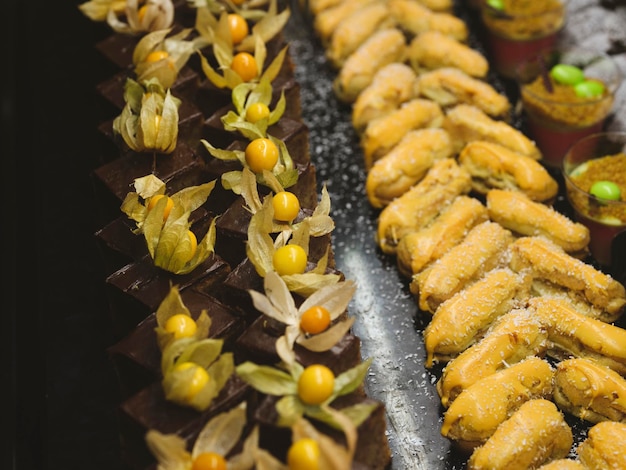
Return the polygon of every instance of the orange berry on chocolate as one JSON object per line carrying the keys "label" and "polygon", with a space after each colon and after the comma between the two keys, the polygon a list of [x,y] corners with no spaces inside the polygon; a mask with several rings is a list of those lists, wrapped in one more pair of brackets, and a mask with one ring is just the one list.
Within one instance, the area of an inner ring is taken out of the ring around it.
{"label": "orange berry on chocolate", "polygon": [[164,329],[169,333],[173,334],[175,339],[191,337],[196,333],[197,329],[196,322],[188,315],[182,313],[173,315],[165,321]]}
{"label": "orange berry on chocolate", "polygon": [[287,463],[289,470],[319,470],[320,452],[319,444],[314,439],[308,438],[302,438],[293,443],[290,447],[287,454]]}
{"label": "orange berry on chocolate", "polygon": [[331,318],[329,311],[322,306],[313,306],[302,313],[300,320],[300,328],[307,333],[312,334],[317,334],[326,330],[330,324]]}
{"label": "orange berry on chocolate", "polygon": [[249,27],[247,21],[240,15],[236,13],[229,13],[228,16],[228,21],[232,42],[234,45],[239,44],[242,40],[248,36],[249,32]]}
{"label": "orange berry on chocolate", "polygon": [[270,113],[269,107],[266,104],[259,102],[250,105],[246,112],[246,119],[248,122],[255,123],[262,119],[269,117]]}
{"label": "orange berry on chocolate", "polygon": [[274,219],[283,222],[291,222],[298,216],[300,209],[300,204],[298,198],[293,193],[286,191],[280,191],[275,194],[272,199],[272,204],[274,211]]}
{"label": "orange berry on chocolate", "polygon": [[144,5],[138,9],[137,14],[139,23],[141,23],[143,20],[147,11],[148,7],[147,5]]}
{"label": "orange berry on chocolate", "polygon": [[150,198],[147,207],[148,211],[152,210],[156,205],[158,201],[164,197],[167,198],[165,209],[163,215],[163,221],[167,220],[168,217],[174,204],[173,200],[169,197],[165,195],[161,194],[156,194]]}
{"label": "orange berry on chocolate", "polygon": [[258,68],[254,56],[247,52],[238,52],[233,58],[231,63],[230,68],[239,75],[244,82],[249,82],[257,76],[258,72]]}
{"label": "orange berry on chocolate", "polygon": [[194,460],[192,464],[191,470],[227,470],[227,463],[223,456],[219,454],[212,452],[205,452],[198,455]]}
{"label": "orange berry on chocolate", "polygon": [[258,138],[251,141],[247,146],[245,150],[245,160],[251,170],[256,173],[260,173],[264,170],[271,171],[279,160],[279,152],[278,148],[274,142],[267,138]]}
{"label": "orange berry on chocolate", "polygon": [[174,370],[178,372],[193,368],[193,373],[187,385],[187,391],[186,398],[191,401],[207,384],[209,380],[208,372],[200,366],[192,362],[183,362],[175,366]]}
{"label": "orange berry on chocolate", "polygon": [[146,57],[144,61],[148,63],[154,63],[167,58],[169,57],[169,53],[167,51],[161,50],[156,50],[151,52],[146,56]]}
{"label": "orange berry on chocolate", "polygon": [[319,364],[314,364],[305,368],[300,377],[297,384],[298,390],[298,395],[304,403],[312,405],[319,405],[328,399],[332,394],[334,387],[334,373],[326,366]]}
{"label": "orange berry on chocolate", "polygon": [[197,250],[197,238],[195,234],[190,230],[188,230],[188,236],[191,243],[191,249],[189,257],[189,260],[192,259],[195,254]]}
{"label": "orange berry on chocolate", "polygon": [[300,245],[290,244],[279,248],[273,253],[273,266],[276,272],[281,276],[285,275],[300,274],[305,272],[307,261],[307,256],[305,251]]}

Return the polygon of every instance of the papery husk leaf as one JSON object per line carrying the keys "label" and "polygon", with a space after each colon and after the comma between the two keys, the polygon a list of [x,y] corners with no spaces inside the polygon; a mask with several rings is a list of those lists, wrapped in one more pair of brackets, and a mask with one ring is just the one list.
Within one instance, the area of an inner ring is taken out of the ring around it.
{"label": "papery husk leaf", "polygon": [[[275,193],[277,193],[284,190],[284,188],[275,174],[267,170],[263,170],[262,174],[265,185],[271,189]],[[268,210],[273,210],[272,203],[267,204]],[[273,211],[271,216],[273,217]]]}
{"label": "papery husk leaf", "polygon": [[233,89],[240,84],[244,82],[240,75],[236,72],[231,69],[229,63],[229,67],[223,69],[224,78],[226,79],[227,87],[232,90]]}
{"label": "papery husk leaf", "polygon": [[145,63],[147,62],[142,62],[136,65],[135,70],[138,80],[142,81],[150,79],[157,79],[165,88],[169,88],[173,86],[178,76],[179,69],[176,65],[175,60],[170,56],[155,62]]}
{"label": "papery husk leaf", "polygon": [[[328,436],[320,432],[307,420],[303,418],[294,423],[292,427],[292,442],[296,442],[302,439],[307,438],[314,439],[318,444],[320,448],[320,467],[329,470],[344,470],[352,467],[353,451],[351,452]],[[335,422],[339,423],[341,419],[340,412],[327,408],[325,411],[330,415],[335,416]],[[356,430],[352,424],[352,429],[345,430],[345,426],[340,425],[345,435],[353,434],[356,439]],[[349,443],[352,440],[347,437]]]}
{"label": "papery husk leaf", "polygon": [[98,22],[102,22],[106,20],[108,12],[112,10],[115,12],[123,12],[126,5],[126,0],[91,0],[78,5],[79,10],[92,21]]}
{"label": "papery husk leaf", "polygon": [[277,123],[283,115],[285,111],[286,107],[286,99],[284,94],[284,90],[281,90],[281,94],[279,99],[274,109],[270,111],[270,114],[268,120],[268,126],[272,125]]}
{"label": "papery husk leaf", "polygon": [[330,216],[326,215],[314,215],[308,218],[310,228],[310,235],[314,237],[319,237],[327,234],[332,232],[335,227],[334,220]]}
{"label": "papery husk leaf", "polygon": [[156,430],[151,429],[146,432],[145,440],[148,447],[158,464],[159,470],[183,470],[188,468],[191,464],[192,460],[191,455],[186,449],[186,441],[182,438],[175,434],[163,434]]}
{"label": "papery husk leaf", "polygon": [[362,385],[368,370],[374,358],[369,358],[350,369],[338,375],[335,379],[333,397],[342,396],[352,392]]}
{"label": "papery husk leaf", "polygon": [[[201,1],[199,2],[195,2],[196,14],[196,18],[194,26],[199,35],[205,39],[210,45],[215,41],[215,29],[217,28],[218,20],[213,14],[205,1]],[[192,4],[192,1],[188,2]]]}
{"label": "papery husk leaf", "polygon": [[171,153],[175,149],[177,144],[179,116],[178,109],[179,102],[181,101],[172,96],[168,89],[163,104],[163,108],[161,112],[161,118],[157,132],[156,149],[161,149],[165,153]]}
{"label": "papery husk leaf", "polygon": [[141,227],[150,254],[153,259],[155,258],[157,249],[161,235],[163,226],[163,218],[167,202],[165,198],[161,198],[152,209],[153,210],[148,211]]}
{"label": "papery husk leaf", "polygon": [[240,440],[247,421],[246,416],[246,402],[244,401],[237,406],[212,418],[203,428],[200,432],[193,446],[192,454],[193,460],[201,454],[207,452],[213,452],[225,457]]}
{"label": "papery husk leaf", "polygon": [[304,297],[308,297],[316,291],[326,286],[336,283],[340,280],[340,276],[335,274],[318,274],[311,272],[306,273],[282,276],[288,287],[291,292],[298,294]]}
{"label": "papery husk leaf", "polygon": [[289,244],[293,244],[301,246],[304,250],[308,257],[309,251],[309,246],[310,234],[309,223],[308,219],[304,219],[302,222],[294,226],[294,229],[290,239]]}
{"label": "papery husk leaf", "polygon": [[163,30],[151,32],[144,35],[137,44],[133,52],[132,61],[135,66],[144,61],[147,56],[159,45],[161,44],[167,35],[172,31],[171,27]]}
{"label": "papery husk leaf", "polygon": [[221,178],[221,182],[224,189],[229,190],[238,195],[241,194],[242,189],[241,184],[241,180],[242,172],[238,170],[233,170],[235,171],[226,172],[222,174]]}
{"label": "papery husk leaf", "polygon": [[301,336],[295,341],[300,345],[309,350],[315,352],[321,352],[330,350],[335,345],[345,336],[352,326],[355,320],[354,316],[347,319],[347,320],[339,322],[329,328],[325,331],[307,338]]}
{"label": "papery husk leaf", "polygon": [[258,449],[259,433],[258,426],[254,426],[254,427],[244,442],[242,452],[228,459],[228,470],[249,470],[254,468],[255,464],[255,456]]}
{"label": "papery husk leaf", "polygon": [[162,349],[161,358],[161,372],[163,376],[166,376],[170,370],[174,367],[178,359],[184,352],[188,348],[197,340],[190,337],[188,338],[181,338],[171,342],[164,348]]}
{"label": "papery husk leaf", "polygon": [[282,186],[286,189],[291,187],[295,185],[298,181],[299,174],[297,169],[288,169],[276,175],[277,178]]}
{"label": "papery husk leaf", "polygon": [[171,212],[164,229],[161,231],[154,255],[154,262],[156,266],[171,272],[176,273],[181,270],[190,259],[192,251],[192,245],[188,235],[189,225],[188,220],[189,212],[171,222],[172,214]]}
{"label": "papery husk leaf", "polygon": [[241,173],[241,177],[240,181],[241,187],[240,193],[245,203],[245,207],[253,214],[262,209],[263,205],[259,197],[256,176],[249,168],[245,167],[244,168]]}
{"label": "papery husk leaf", "polygon": [[176,364],[184,362],[192,362],[197,364],[206,369],[220,358],[223,345],[223,339],[207,338],[202,340],[189,341],[176,360]]}
{"label": "papery husk leaf", "polygon": [[134,181],[134,186],[137,193],[141,197],[146,200],[153,196],[157,194],[165,194],[166,184],[152,173],[143,177],[136,178]]}
{"label": "papery husk leaf", "polygon": [[162,380],[163,389],[166,399],[182,406],[187,406],[192,407],[200,411],[206,409],[212,400],[218,393],[215,381],[210,376],[206,386],[193,397],[189,397],[189,384],[193,377],[196,370],[192,368],[182,370],[178,370],[170,369]]}
{"label": "papery husk leaf", "polygon": [[165,91],[157,80],[147,80],[143,85],[131,78],[127,78],[124,87],[124,101],[137,115],[141,108],[144,95],[149,88],[151,93],[157,93],[163,95]]}
{"label": "papery husk leaf", "polygon": [[271,10],[252,27],[252,34],[244,39],[241,43],[236,46],[236,50],[250,52],[254,47],[253,35],[257,35],[266,43],[268,42],[283,30],[289,18],[290,14],[289,8],[285,8],[281,13],[277,14]]}
{"label": "papery husk leaf", "polygon": [[255,470],[289,470],[287,466],[283,464],[275,457],[269,452],[260,448],[255,451]]}
{"label": "papery husk leaf", "polygon": [[247,97],[246,106],[255,103],[262,103],[268,106],[268,108],[271,103],[273,91],[271,82],[266,79],[261,79],[254,87],[248,95]]}
{"label": "papery husk leaf", "polygon": [[281,71],[285,56],[288,46],[285,46],[276,56],[262,74],[261,78],[273,82],[280,72]]}
{"label": "papery husk leaf", "polygon": [[321,305],[329,311],[331,320],[335,320],[345,312],[356,291],[356,283],[352,280],[346,280],[319,290],[304,301],[299,307],[299,311],[303,312],[316,305]]}
{"label": "papery husk leaf", "polygon": [[173,285],[164,299],[162,300],[157,309],[155,315],[156,320],[159,327],[163,328],[168,319],[177,314],[183,314],[189,316],[191,319],[191,314],[187,307],[183,303],[178,286]]}
{"label": "papery husk leaf", "polygon": [[228,27],[226,27],[226,31],[228,31],[228,37],[226,40],[218,36],[214,42],[213,47],[213,54],[217,62],[220,70],[229,67],[230,67],[234,55],[233,52],[232,45],[230,42],[230,35]]}
{"label": "papery husk leaf", "polygon": [[[275,348],[277,354],[284,363],[289,370],[296,361],[295,353],[293,350],[293,344],[287,336],[283,335],[278,338],[275,343]],[[294,327],[287,327],[290,328]]]}
{"label": "papery husk leaf", "polygon": [[[273,262],[274,244],[272,238],[266,229],[267,223],[265,211],[261,210],[252,216],[248,229],[248,237],[246,245],[246,253],[259,275],[264,278],[269,271],[273,271]],[[271,218],[269,222],[271,228]]]}
{"label": "papery husk leaf", "polygon": [[241,151],[232,151],[215,148],[211,143],[204,139],[199,140],[204,146],[209,153],[215,158],[225,161],[232,161],[237,160],[242,161],[242,158],[245,162],[245,152]]}
{"label": "papery husk leaf", "polygon": [[269,303],[269,305],[258,305],[264,309],[259,308],[259,310],[286,325],[297,324],[299,320],[298,310],[296,308],[295,302],[291,293],[282,279],[275,271],[269,271],[264,278],[264,284],[265,296],[257,295],[257,297],[264,297]]}
{"label": "papery husk leaf", "polygon": [[183,211],[192,212],[204,204],[215,187],[216,181],[214,180],[198,185],[184,188],[171,196],[175,206],[183,207]]}
{"label": "papery husk leaf", "polygon": [[[263,313],[268,316],[284,323],[286,322],[286,316],[278,309],[274,307],[274,306],[266,296],[258,292],[249,289],[249,293],[252,299],[254,306],[259,312]],[[268,275],[272,273],[269,271]]]}
{"label": "papery husk leaf", "polygon": [[[128,193],[122,203],[121,207],[121,211],[127,215],[130,219],[136,221],[139,228],[142,225],[147,213],[147,209],[145,205],[141,202],[139,200],[137,193]],[[136,231],[133,232],[137,233]]]}
{"label": "papery husk leaf", "polygon": [[292,395],[283,396],[276,404],[276,410],[278,414],[278,417],[276,425],[282,427],[290,427],[299,419],[303,416],[306,408],[298,397],[292,394]]}
{"label": "papery husk leaf", "polygon": [[247,361],[236,367],[236,373],[246,382],[258,391],[268,394],[277,396],[292,395],[297,394],[297,385],[292,376],[285,372],[277,368],[263,365],[257,365],[251,362]]}
{"label": "papery husk leaf", "polygon": [[232,91],[231,96],[232,102],[236,110],[238,115],[242,115],[244,113],[246,106],[246,102],[250,100],[250,96],[252,96],[254,88],[259,85],[244,82],[236,86]]}
{"label": "papery husk leaf", "polygon": [[203,72],[208,80],[216,87],[221,89],[227,87],[227,82],[225,78],[214,70],[211,66],[208,61],[202,53],[198,52],[201,60],[201,67]]}
{"label": "papery husk leaf", "polygon": [[214,248],[216,235],[216,229],[215,227],[216,219],[213,219],[206,234],[198,244],[194,256],[183,266],[175,271],[170,271],[176,274],[186,274],[197,268],[197,266],[204,262],[214,252]]}
{"label": "papery husk leaf", "polygon": [[267,119],[258,121],[254,124],[237,118],[233,121],[229,122],[226,118],[222,120],[225,130],[233,132],[236,131],[249,140],[253,140],[257,138],[262,138],[266,136],[267,124]]}

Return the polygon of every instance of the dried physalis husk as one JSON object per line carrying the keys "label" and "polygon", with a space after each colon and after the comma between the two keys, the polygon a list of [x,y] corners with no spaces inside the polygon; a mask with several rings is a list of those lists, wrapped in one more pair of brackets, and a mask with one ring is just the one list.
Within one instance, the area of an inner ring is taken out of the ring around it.
{"label": "dried physalis husk", "polygon": [[107,17],[107,22],[112,29],[117,33],[124,34],[138,34],[166,29],[171,27],[173,23],[175,10],[172,0],[148,0],[142,5],[136,0],[126,0],[126,5],[123,12],[127,23],[119,18],[119,14],[113,10],[109,10]]}
{"label": "dried physalis husk", "polygon": [[103,22],[107,20],[107,16],[111,10],[114,14],[124,12],[127,3],[126,0],[90,0],[79,5],[78,8],[83,14],[93,21],[99,22]]}

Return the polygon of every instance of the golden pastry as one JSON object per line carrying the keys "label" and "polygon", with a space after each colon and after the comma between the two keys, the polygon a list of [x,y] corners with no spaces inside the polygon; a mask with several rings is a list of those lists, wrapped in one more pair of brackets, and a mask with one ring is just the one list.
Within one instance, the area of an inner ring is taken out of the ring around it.
{"label": "golden pastry", "polygon": [[481,53],[462,42],[438,31],[429,30],[415,36],[411,41],[408,47],[408,59],[412,67],[420,73],[444,67],[455,67],[474,77],[482,78],[486,77],[489,67],[488,61]]}
{"label": "golden pastry", "polygon": [[411,67],[403,63],[393,62],[379,69],[374,76],[371,83],[358,96],[353,104],[352,111],[352,122],[354,129],[361,134],[369,122],[374,119],[385,115],[397,109],[402,104],[418,96],[417,81],[417,76]]}
{"label": "golden pastry", "polygon": [[387,254],[394,254],[398,243],[406,234],[423,229],[439,215],[443,210],[456,196],[469,193],[471,186],[471,180],[468,173],[459,166],[454,159],[444,159],[435,162],[424,178],[416,185],[385,207],[379,214],[376,241],[383,252]]}
{"label": "golden pastry", "polygon": [[460,195],[455,198],[428,227],[408,234],[401,238],[396,248],[397,263],[400,273],[408,277],[420,272],[429,264],[440,258],[450,249],[459,243],[474,226],[488,220],[488,214],[485,206],[476,198]]}
{"label": "golden pastry", "polygon": [[322,5],[328,5],[317,13],[313,21],[313,27],[318,36],[326,48],[335,30],[341,21],[367,5],[379,0],[342,0],[337,2],[336,0],[313,0],[312,7],[316,9],[322,7]]}
{"label": "golden pastry", "polygon": [[535,201],[547,201],[553,199],[558,191],[558,183],[539,162],[528,156],[514,151],[500,144],[488,141],[476,140],[466,144],[459,155],[459,161],[472,175],[474,189],[477,193],[485,194],[491,189],[504,189],[522,192],[529,198]]}
{"label": "golden pastry", "polygon": [[561,458],[550,462],[539,467],[537,470],[585,470],[585,467],[578,461],[565,458]]}
{"label": "golden pastry", "polygon": [[378,1],[369,3],[351,14],[340,22],[335,29],[330,39],[330,43],[326,49],[326,56],[332,65],[337,69],[341,68],[346,58],[356,50],[365,40],[371,36],[374,31],[387,27],[393,26],[396,23],[390,14],[390,10],[386,1]]}
{"label": "golden pastry", "polygon": [[623,451],[626,447],[626,424],[609,421],[605,421],[594,425],[589,429],[587,437],[576,449],[580,461],[587,469],[598,470],[621,470],[626,469],[626,452]]}
{"label": "golden pastry", "polygon": [[577,417],[593,423],[608,420],[626,423],[626,379],[613,370],[591,359],[583,358],[566,359],[556,365],[554,399],[559,408]]}
{"label": "golden pastry", "polygon": [[548,353],[557,359],[576,358],[591,358],[623,375],[626,374],[626,330],[617,326],[586,316],[575,310],[570,303],[561,299],[547,297],[532,297],[528,303],[530,308],[535,310],[537,318],[544,325],[547,330],[550,343]]}
{"label": "golden pastry", "polygon": [[480,380],[496,372],[521,361],[531,356],[542,356],[547,349],[547,331],[540,321],[535,317],[534,312],[525,309],[515,309],[499,318],[482,339],[461,353],[445,365],[441,378],[437,381],[437,390],[443,406],[448,408],[461,392]]}
{"label": "golden pastry", "polygon": [[544,237],[533,236],[519,238],[510,247],[511,252],[510,267],[516,271],[529,269],[534,278],[545,280],[557,285],[568,289],[581,295],[590,303],[607,314],[606,317],[615,320],[620,316],[626,303],[626,291],[624,286],[607,274],[602,272],[590,265],[568,254],[559,246]]}
{"label": "golden pastry", "polygon": [[512,191],[493,189],[486,194],[486,203],[490,218],[517,234],[524,236],[543,236],[558,245],[564,250],[570,253],[585,251],[589,243],[589,229],[582,224],[573,221],[546,204],[531,200],[526,194],[518,191]]}
{"label": "golden pastry", "polygon": [[454,0],[414,0],[421,4],[433,11],[441,12],[445,12],[452,13],[454,6]]}
{"label": "golden pastry", "polygon": [[510,231],[491,221],[487,221],[473,227],[462,241],[448,251],[444,255],[421,272],[413,276],[410,286],[411,292],[419,296],[419,306],[424,311],[435,312],[441,303],[448,299],[471,283],[476,281],[492,269],[504,266],[506,262],[507,247],[512,243],[514,239]]}
{"label": "golden pastry", "polygon": [[333,83],[333,89],[337,98],[344,103],[353,103],[361,92],[371,83],[376,72],[384,66],[393,62],[404,62],[407,50],[407,46],[404,34],[399,29],[389,28],[376,31],[349,56],[344,63]]}
{"label": "golden pastry", "polygon": [[443,126],[452,135],[456,149],[459,153],[468,143],[477,140],[487,141],[497,143],[512,150],[537,160],[541,159],[541,154],[534,142],[517,129],[503,121],[492,118],[476,106],[465,104],[460,104],[447,111]]}
{"label": "golden pastry", "polygon": [[404,137],[406,133],[412,130],[433,127],[440,127],[444,117],[443,111],[439,105],[431,100],[416,98],[402,104],[395,110],[381,117],[374,119],[368,123],[361,137],[360,144],[363,150],[366,170],[369,170],[375,161],[388,153]]}
{"label": "golden pastry", "polygon": [[516,273],[507,268],[491,270],[482,278],[457,293],[438,307],[424,331],[424,341],[427,354],[426,367],[431,367],[435,361],[448,361],[469,347],[480,339],[497,318],[524,304],[529,297],[531,282],[530,276]]}
{"label": "golden pastry", "polygon": [[307,0],[307,5],[310,12],[315,16],[316,16],[325,10],[336,6],[343,3],[346,3],[347,0]]}
{"label": "golden pastry", "polygon": [[532,356],[506,368],[502,369],[478,381],[459,394],[444,414],[443,424],[441,428],[441,434],[453,440],[463,449],[468,450],[483,444],[493,435],[499,425],[505,421],[525,402],[532,399],[543,398],[548,399],[552,396],[554,372],[548,362],[536,356]]}
{"label": "golden pastry", "polygon": [[437,31],[453,38],[464,43],[468,38],[468,28],[464,21],[451,13],[445,12],[436,12],[421,4],[413,0],[388,0],[390,12],[399,27],[410,35],[417,35],[427,31]]}
{"label": "golden pastry", "polygon": [[375,161],[373,165],[368,172],[366,182],[366,193],[371,206],[381,208],[387,205],[394,199],[400,196],[421,180],[436,160],[453,157],[451,142],[447,132],[439,128],[416,129],[407,132],[401,139],[386,155]]}
{"label": "golden pastry", "polygon": [[525,470],[537,468],[543,464],[555,459],[560,459],[567,456],[573,443],[573,434],[563,415],[551,401],[541,398],[525,401],[514,413],[510,418],[503,422],[485,444],[475,449],[468,461],[468,470]]}
{"label": "golden pastry", "polygon": [[511,105],[507,97],[497,91],[488,83],[482,80],[471,76],[458,68],[452,67],[443,67],[434,70],[425,72],[419,75],[418,80],[419,90],[422,96],[436,101],[443,107],[450,107],[459,104],[467,104],[475,106],[493,118],[507,118],[510,111]]}

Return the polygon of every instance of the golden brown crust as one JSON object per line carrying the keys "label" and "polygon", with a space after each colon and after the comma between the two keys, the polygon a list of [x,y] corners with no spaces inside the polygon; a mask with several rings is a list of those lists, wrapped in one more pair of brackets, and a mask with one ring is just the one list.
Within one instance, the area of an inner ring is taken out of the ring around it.
{"label": "golden brown crust", "polygon": [[439,305],[470,284],[481,278],[486,272],[506,264],[505,256],[507,248],[513,241],[513,237],[510,231],[491,221],[486,221],[472,228],[466,237],[459,244],[447,251],[444,255],[423,271],[413,276],[410,286],[411,292],[419,296],[419,306],[424,311],[435,312]]}
{"label": "golden brown crust", "polygon": [[517,234],[524,236],[542,236],[549,239],[569,253],[577,253],[586,250],[589,243],[589,229],[582,224],[573,221],[546,204],[534,201],[519,191],[510,191],[493,189],[488,192],[486,198],[486,203],[491,220],[497,222]]}
{"label": "golden brown crust", "polygon": [[459,104],[446,112],[446,117],[442,125],[451,135],[458,153],[470,142],[479,140],[497,143],[511,150],[537,160],[541,159],[541,153],[533,141],[526,136],[520,131],[504,121],[493,119],[476,106],[465,104]]}
{"label": "golden brown crust", "polygon": [[370,3],[378,0],[310,0],[309,5],[316,15],[313,21],[313,27],[323,44],[327,46],[335,30],[341,21]]}
{"label": "golden brown crust", "polygon": [[623,451],[626,444],[626,424],[608,421],[604,421],[593,426],[588,432],[587,438],[577,447],[577,453],[581,462],[586,468],[596,470],[614,470],[626,468],[626,452]]}
{"label": "golden brown crust", "polygon": [[477,193],[485,194],[492,189],[498,189],[522,192],[529,198],[535,201],[545,201],[553,199],[558,191],[558,183],[539,162],[528,156],[514,151],[500,144],[487,141],[476,140],[466,144],[459,156],[459,161],[472,175],[474,189]]}
{"label": "golden brown crust", "polygon": [[398,244],[396,253],[398,269],[404,275],[409,277],[422,271],[427,265],[443,256],[447,251],[462,241],[470,230],[475,226],[488,220],[488,214],[485,206],[475,198],[460,195],[453,200],[429,226],[424,229],[410,233],[403,237]]}
{"label": "golden brown crust", "polygon": [[557,245],[544,237],[534,236],[518,238],[510,247],[511,254],[510,265],[513,270],[518,271],[529,269],[534,278],[542,279],[579,293],[594,306],[606,312],[610,318],[616,319],[621,315],[626,304],[626,292],[624,286],[610,276],[602,272],[590,265],[570,255]]}
{"label": "golden brown crust", "polygon": [[536,470],[585,470],[585,468],[580,462],[564,458],[562,459],[558,459],[541,466]]}
{"label": "golden brown crust", "polygon": [[435,128],[440,127],[444,117],[443,111],[439,105],[431,100],[415,98],[400,105],[397,109],[383,116],[370,121],[362,134],[360,143],[363,150],[366,170],[370,169],[375,161],[387,154],[411,130],[426,128]]}
{"label": "golden brown crust", "polygon": [[468,193],[471,187],[470,175],[458,166],[454,159],[443,159],[434,163],[424,178],[415,186],[393,201],[382,210],[379,216],[376,240],[382,251],[388,254],[395,254],[398,242],[407,234],[424,228],[437,217],[450,202],[457,196]]}
{"label": "golden brown crust", "polygon": [[386,155],[375,161],[367,175],[366,184],[366,193],[371,206],[381,208],[387,205],[394,199],[402,195],[421,180],[432,166],[435,161],[453,156],[451,142],[447,132],[438,128],[429,128],[412,130],[406,133],[397,144]]}
{"label": "golden brown crust", "polygon": [[389,0],[389,6],[391,14],[395,20],[399,27],[411,35],[417,35],[427,31],[437,31],[453,38],[464,43],[468,38],[469,31],[465,22],[458,17],[448,12],[436,12],[421,4],[413,0]]}
{"label": "golden brown crust", "polygon": [[484,445],[476,449],[472,454],[468,462],[468,470],[523,470],[535,468],[554,459],[559,459],[567,456],[573,443],[573,434],[563,415],[551,401],[541,398],[526,401],[509,419],[502,423]]}

